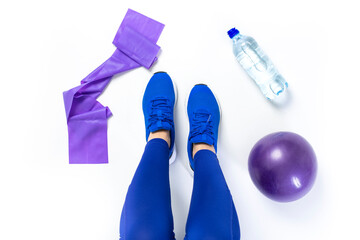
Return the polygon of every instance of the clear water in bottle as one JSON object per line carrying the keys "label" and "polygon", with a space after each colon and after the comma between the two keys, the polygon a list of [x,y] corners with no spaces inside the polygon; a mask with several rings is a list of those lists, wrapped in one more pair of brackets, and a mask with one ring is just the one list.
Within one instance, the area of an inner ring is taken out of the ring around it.
{"label": "clear water in bottle", "polygon": [[237,29],[234,28],[228,31],[229,36],[233,41],[233,52],[237,60],[247,73],[255,82],[258,86],[265,97],[271,100],[273,100],[287,89],[288,84],[275,67],[271,61],[268,57],[253,38],[249,36],[241,35]]}

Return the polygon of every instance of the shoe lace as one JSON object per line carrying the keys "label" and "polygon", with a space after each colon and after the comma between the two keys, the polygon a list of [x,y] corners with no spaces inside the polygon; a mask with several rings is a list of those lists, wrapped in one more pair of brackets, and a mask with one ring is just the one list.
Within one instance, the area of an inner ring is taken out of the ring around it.
{"label": "shoe lace", "polygon": [[173,126],[173,118],[171,109],[170,100],[166,98],[162,97],[157,97],[150,101],[151,103],[151,109],[148,120],[150,124],[149,123],[149,127],[155,124],[159,127],[161,127],[163,122],[166,122]]}
{"label": "shoe lace", "polygon": [[204,139],[206,135],[212,139],[213,141],[214,139],[213,134],[214,136],[214,131],[212,122],[212,116],[210,113],[204,112],[198,112],[200,111],[192,113],[194,114],[194,115],[192,123],[192,130],[190,136],[191,136],[190,139],[200,135],[202,135]]}

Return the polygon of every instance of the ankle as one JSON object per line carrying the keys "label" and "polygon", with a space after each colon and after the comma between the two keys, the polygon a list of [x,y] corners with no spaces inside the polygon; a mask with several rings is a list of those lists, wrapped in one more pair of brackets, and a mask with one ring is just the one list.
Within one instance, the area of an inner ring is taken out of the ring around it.
{"label": "ankle", "polygon": [[170,149],[170,141],[171,143],[170,135],[170,131],[168,130],[157,130],[159,131],[151,132],[150,133],[148,138],[148,142],[149,141],[153,139],[158,138],[165,140],[168,144],[168,145]]}
{"label": "ankle", "polygon": [[203,150],[209,150],[216,154],[215,150],[214,145],[209,145],[205,143],[194,143],[193,146],[192,157],[194,158],[195,155],[198,151]]}

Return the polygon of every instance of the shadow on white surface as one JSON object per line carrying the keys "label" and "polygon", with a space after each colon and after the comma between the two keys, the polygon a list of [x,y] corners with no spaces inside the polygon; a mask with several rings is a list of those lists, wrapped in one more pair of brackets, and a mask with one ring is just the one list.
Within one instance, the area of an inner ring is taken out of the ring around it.
{"label": "shadow on white surface", "polygon": [[275,99],[273,101],[269,101],[274,107],[278,109],[282,109],[290,106],[292,102],[293,98],[293,95],[291,89],[287,89],[287,90]]}

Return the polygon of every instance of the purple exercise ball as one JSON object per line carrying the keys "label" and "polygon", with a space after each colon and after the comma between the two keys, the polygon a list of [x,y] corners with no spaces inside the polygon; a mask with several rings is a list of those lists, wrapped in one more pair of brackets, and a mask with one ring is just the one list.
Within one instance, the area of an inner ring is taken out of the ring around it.
{"label": "purple exercise ball", "polygon": [[289,132],[277,132],[268,135],[259,140],[250,152],[248,166],[251,178],[256,187],[266,196],[273,200],[281,202],[287,202],[294,201],[302,197],[309,192],[313,185],[317,174],[317,165],[316,156],[310,144],[304,138],[297,134]]}

